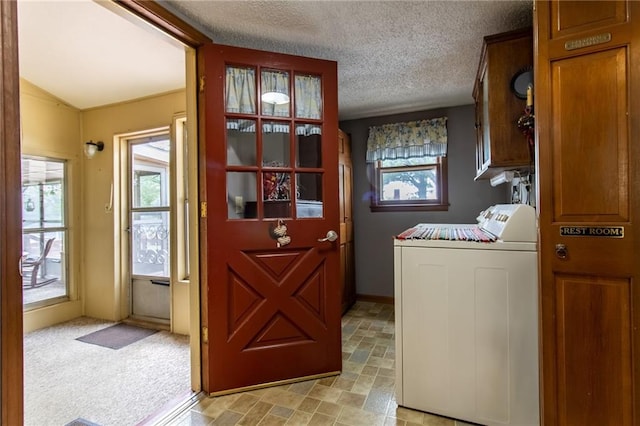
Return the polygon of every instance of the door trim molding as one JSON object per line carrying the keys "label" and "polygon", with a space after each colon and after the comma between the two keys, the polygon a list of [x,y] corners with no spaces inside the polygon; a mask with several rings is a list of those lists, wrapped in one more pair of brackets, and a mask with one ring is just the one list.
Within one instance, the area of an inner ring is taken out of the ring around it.
{"label": "door trim molding", "polygon": [[18,266],[21,250],[21,215],[20,128],[17,12],[17,2],[3,2],[0,5],[0,71],[2,78],[0,83],[2,91],[0,99],[0,177],[0,247],[0,367],[1,371],[0,394],[0,423],[5,424],[23,424],[23,330],[22,287]]}
{"label": "door trim molding", "polygon": [[175,15],[154,1],[142,0],[113,0],[117,5],[139,17],[181,42],[191,47],[196,48],[212,41],[211,39],[188,23]]}

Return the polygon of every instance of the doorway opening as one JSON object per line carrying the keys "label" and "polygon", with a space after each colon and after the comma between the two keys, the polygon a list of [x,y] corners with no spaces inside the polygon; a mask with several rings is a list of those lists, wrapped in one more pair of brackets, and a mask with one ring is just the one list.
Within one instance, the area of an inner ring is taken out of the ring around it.
{"label": "doorway opening", "polygon": [[127,223],[129,254],[128,258],[130,295],[130,316],[135,319],[139,319],[166,324],[170,324],[171,310],[171,284],[170,275],[171,255],[170,247],[171,223],[171,209],[170,166],[172,162],[171,145],[168,128],[158,134],[142,135],[138,137],[126,140],[128,157],[127,206]]}

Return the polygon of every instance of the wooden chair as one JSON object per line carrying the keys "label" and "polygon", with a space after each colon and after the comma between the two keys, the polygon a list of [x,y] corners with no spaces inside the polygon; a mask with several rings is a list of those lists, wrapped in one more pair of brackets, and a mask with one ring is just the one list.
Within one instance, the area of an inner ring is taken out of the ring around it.
{"label": "wooden chair", "polygon": [[27,259],[22,261],[22,265],[23,277],[27,278],[28,277],[30,278],[28,283],[23,287],[32,288],[41,286],[49,283],[55,281],[55,279],[48,279],[38,283],[38,273],[41,266],[44,262],[52,246],[53,242],[55,238],[51,238],[46,241],[44,249],[40,256],[36,259]]}

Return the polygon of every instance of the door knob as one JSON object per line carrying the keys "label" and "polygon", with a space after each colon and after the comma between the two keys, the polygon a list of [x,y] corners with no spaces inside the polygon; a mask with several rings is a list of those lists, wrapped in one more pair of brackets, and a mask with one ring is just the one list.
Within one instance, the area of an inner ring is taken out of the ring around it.
{"label": "door knob", "polygon": [[555,248],[556,256],[561,259],[566,259],[568,255],[568,253],[567,248],[565,244],[556,244]]}
{"label": "door knob", "polygon": [[329,231],[328,231],[325,238],[318,239],[319,242],[323,242],[328,241],[332,242],[338,239],[338,235],[335,231],[331,230]]}

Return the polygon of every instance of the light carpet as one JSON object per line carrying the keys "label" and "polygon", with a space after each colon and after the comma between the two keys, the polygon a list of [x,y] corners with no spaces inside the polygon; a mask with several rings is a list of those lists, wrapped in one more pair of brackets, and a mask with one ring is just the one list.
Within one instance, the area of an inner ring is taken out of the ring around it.
{"label": "light carpet", "polygon": [[164,406],[168,402],[190,390],[190,362],[188,337],[161,331],[115,351],[104,347],[87,344],[74,339],[112,325],[110,322],[83,317],[44,329],[24,334],[24,376],[25,426],[61,426],[80,418],[105,426],[122,426],[135,425]]}

